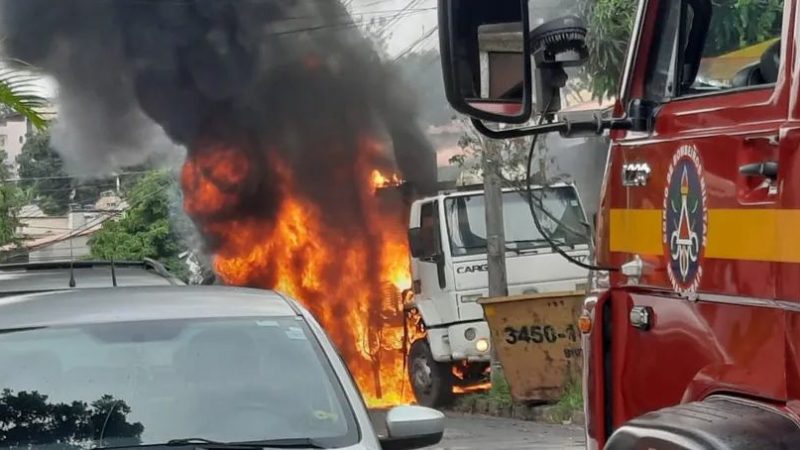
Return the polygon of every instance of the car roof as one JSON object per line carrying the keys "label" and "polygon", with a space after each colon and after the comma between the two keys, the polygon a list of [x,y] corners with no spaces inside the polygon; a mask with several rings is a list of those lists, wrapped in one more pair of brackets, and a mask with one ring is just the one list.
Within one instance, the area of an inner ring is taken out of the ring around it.
{"label": "car roof", "polygon": [[12,296],[0,298],[0,329],[13,329],[99,323],[178,319],[296,316],[300,311],[293,301],[274,291],[222,286],[178,286],[152,287],[131,287],[76,289]]}
{"label": "car roof", "polygon": [[60,261],[8,264],[0,264],[0,295],[68,289],[71,278],[75,280],[75,288],[90,288],[113,287],[115,282],[117,286],[165,286],[183,283],[172,275],[160,264],[148,259],[143,261],[132,262],[128,261],[114,262],[114,276],[112,276],[112,263],[108,261]]}

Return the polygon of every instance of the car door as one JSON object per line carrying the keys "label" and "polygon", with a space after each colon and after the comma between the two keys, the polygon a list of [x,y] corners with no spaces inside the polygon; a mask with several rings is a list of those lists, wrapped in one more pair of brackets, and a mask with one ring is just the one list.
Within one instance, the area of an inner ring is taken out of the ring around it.
{"label": "car door", "polygon": [[[764,17],[762,34],[743,35],[725,42],[723,30],[729,30],[731,15],[740,13],[732,2],[653,0],[659,6],[648,13],[627,99],[636,98],[655,107],[649,131],[629,132],[615,143],[612,166],[623,169],[613,176],[610,249],[616,265],[642,260],[641,276],[620,281],[637,287],[614,293],[613,320],[628,325],[615,328],[612,345],[615,425],[645,412],[701,397],[727,383],[758,396],[779,398],[782,394],[781,317],[773,308],[747,309],[768,304],[776,297],[777,258],[780,251],[774,214],[779,202],[782,179],[772,170],[780,164],[781,148],[792,145],[781,138],[787,119],[789,92],[787,53],[778,43],[792,36],[781,17],[792,7],[768,10],[772,3],[755,2],[765,10],[755,12]],[[628,176],[633,170],[642,177]],[[740,370],[752,370],[745,377]]]}

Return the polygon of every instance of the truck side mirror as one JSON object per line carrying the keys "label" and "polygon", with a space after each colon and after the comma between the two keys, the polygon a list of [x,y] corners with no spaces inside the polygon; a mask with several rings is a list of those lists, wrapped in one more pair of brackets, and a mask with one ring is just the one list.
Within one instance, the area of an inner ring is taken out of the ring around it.
{"label": "truck side mirror", "polygon": [[410,250],[412,257],[416,258],[420,258],[424,257],[424,250],[421,237],[421,228],[417,227],[408,230],[408,239]]}
{"label": "truck side mirror", "polygon": [[457,111],[475,118],[488,121],[518,124],[525,123],[531,116],[532,103],[530,43],[528,39],[529,21],[528,0],[501,0],[485,1],[463,0],[439,0],[439,23],[443,73],[446,95],[451,106]]}
{"label": "truck side mirror", "polygon": [[654,128],[655,117],[658,105],[655,101],[639,98],[631,100],[628,106],[628,115],[631,125],[631,130],[637,132],[651,132]]}

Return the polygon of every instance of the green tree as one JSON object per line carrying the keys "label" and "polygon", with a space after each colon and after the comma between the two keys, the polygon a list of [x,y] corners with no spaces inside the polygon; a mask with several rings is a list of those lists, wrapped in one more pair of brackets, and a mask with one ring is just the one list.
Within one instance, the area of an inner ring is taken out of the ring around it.
{"label": "green tree", "polygon": [[51,146],[49,134],[46,130],[29,135],[17,160],[19,176],[21,180],[19,184],[26,189],[31,189],[42,211],[49,215],[61,215],[67,212],[70,200],[71,182],[63,169],[63,163],[61,159]]}
{"label": "green tree", "polygon": [[163,171],[154,171],[143,177],[131,190],[127,198],[128,208],[120,218],[106,220],[99,231],[93,235],[89,242],[90,249],[92,256],[103,259],[130,260],[139,260],[146,257],[159,260],[171,271],[184,280],[188,277],[187,267],[179,255],[187,249],[178,230],[182,222],[188,220],[184,215],[170,218],[170,211],[178,210],[177,199],[178,187],[175,179],[170,173]]}
{"label": "green tree", "polygon": [[12,243],[18,243],[19,237],[16,232],[19,224],[17,216],[19,209],[23,206],[24,200],[24,193],[16,184],[8,181],[11,176],[10,166],[7,162],[7,155],[5,151],[0,150],[0,247]]}
{"label": "green tree", "polygon": [[8,155],[6,151],[0,148],[0,181],[5,182],[10,179],[12,174],[10,161],[8,159]]}
{"label": "green tree", "polygon": [[89,446],[120,445],[135,446],[140,443],[144,427],[140,422],[129,423],[127,418],[132,409],[122,400],[118,400],[107,394],[88,405],[80,400],[69,403],[56,403],[49,401],[48,396],[35,391],[23,391],[16,393],[6,388],[0,394],[0,445],[7,448],[28,448],[40,446],[78,450]]}
{"label": "green tree", "polygon": [[[582,81],[596,99],[616,96],[638,4],[638,0],[582,0],[579,13],[586,19],[588,30],[587,40],[590,56],[583,73]],[[713,15],[704,50],[705,56],[714,56],[749,45],[763,41],[780,33],[784,0],[714,0],[713,5]]]}
{"label": "green tree", "polygon": [[581,15],[586,18],[587,28],[587,45],[590,56],[583,71],[582,82],[589,90],[595,99],[611,98],[617,95],[620,80],[636,12],[638,1],[634,0],[599,0],[595,1],[583,1],[581,8]]}
{"label": "green tree", "polygon": [[42,211],[49,215],[63,215],[68,211],[70,203],[85,204],[91,204],[96,202],[103,190],[115,189],[115,182],[111,179],[86,180],[80,181],[69,176],[64,169],[62,159],[52,147],[49,131],[46,129],[29,135],[17,160],[19,168],[20,184],[23,188],[30,189]]}
{"label": "green tree", "polygon": [[723,0],[714,2],[714,12],[704,54],[708,56],[716,56],[733,50],[762,42],[766,40],[780,35],[782,23],[783,0],[765,0],[761,1],[745,0]]}

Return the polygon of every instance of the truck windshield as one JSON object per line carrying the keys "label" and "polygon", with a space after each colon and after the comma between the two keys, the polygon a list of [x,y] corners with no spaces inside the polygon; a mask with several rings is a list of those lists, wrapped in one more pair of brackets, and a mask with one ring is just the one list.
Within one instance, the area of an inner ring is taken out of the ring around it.
{"label": "truck windshield", "polygon": [[322,350],[305,324],[292,317],[254,317],[229,319],[163,320],[0,331],[0,416],[4,425],[0,431],[0,448],[83,448],[148,445],[177,439],[200,438],[228,442],[281,439],[312,439],[326,448],[353,445],[358,441],[358,431],[346,397]]}
{"label": "truck windshield", "polygon": [[[536,192],[535,198],[541,197],[545,212],[537,209],[538,217],[543,228],[549,237],[558,242],[569,245],[587,244],[585,217],[573,187],[568,186]],[[452,255],[454,256],[486,253],[485,203],[483,194],[447,198],[445,202],[445,211]],[[503,193],[503,211],[506,246],[511,251],[540,248],[549,246],[536,227],[524,192],[512,191]]]}

